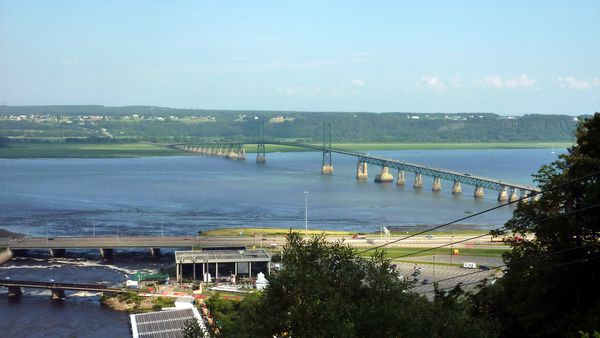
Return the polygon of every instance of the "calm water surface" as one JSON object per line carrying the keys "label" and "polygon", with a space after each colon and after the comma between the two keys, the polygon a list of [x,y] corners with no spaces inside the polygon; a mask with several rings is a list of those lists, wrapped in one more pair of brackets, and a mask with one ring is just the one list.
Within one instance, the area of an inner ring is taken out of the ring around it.
{"label": "calm water surface", "polygon": [[[376,184],[371,182],[379,168],[369,167],[369,182],[358,182],[354,179],[356,159],[334,154],[334,176],[320,175],[321,153],[267,153],[267,165],[255,165],[252,154],[246,162],[194,156],[127,159],[72,159],[0,160],[0,228],[37,236],[91,235],[95,231],[97,235],[135,235],[184,234],[220,227],[304,227],[304,191],[308,191],[309,228],[378,231],[380,224],[391,226],[407,226],[440,224],[497,205],[495,191],[487,191],[484,200],[472,199],[473,187],[463,185],[463,196],[454,196],[450,193],[451,183],[443,181],[443,192],[431,193],[431,178],[425,178],[425,187],[417,192],[412,187],[413,174],[407,173],[407,187],[398,187],[394,184]],[[8,303],[5,290],[0,290],[0,332],[6,337],[126,337],[130,335],[128,316],[101,308],[97,296],[72,295],[62,304],[49,302],[49,292],[39,291],[26,294],[19,303]],[[173,260],[170,255],[149,264],[145,253],[132,252],[128,255],[117,255],[109,265],[98,260],[97,253],[91,252],[49,260],[44,252],[34,253],[32,257],[13,261],[0,267],[0,278],[118,283],[136,271],[156,271]],[[467,150],[373,151],[372,154],[524,184],[532,184],[531,174],[557,157],[548,149],[528,149],[524,150]],[[498,227],[511,217],[512,210],[506,207],[464,222],[463,227],[488,228]]]}

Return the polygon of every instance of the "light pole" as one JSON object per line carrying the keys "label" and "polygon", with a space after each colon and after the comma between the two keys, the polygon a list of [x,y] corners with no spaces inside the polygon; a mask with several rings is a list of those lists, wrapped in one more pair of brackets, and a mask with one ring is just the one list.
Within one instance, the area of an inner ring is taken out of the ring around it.
{"label": "light pole", "polygon": [[451,238],[450,249],[451,247],[450,260],[451,265],[453,262],[454,249],[453,248],[453,237],[454,237],[452,234]]}
{"label": "light pole", "polygon": [[304,191],[305,197],[305,232],[306,236],[308,236],[307,213],[307,208],[308,196],[309,192],[308,191]]}

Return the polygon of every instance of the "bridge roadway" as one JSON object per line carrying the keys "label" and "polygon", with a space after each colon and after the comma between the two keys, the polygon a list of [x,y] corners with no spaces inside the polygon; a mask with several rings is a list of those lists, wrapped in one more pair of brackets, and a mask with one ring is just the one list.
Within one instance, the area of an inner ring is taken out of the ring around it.
{"label": "bridge roadway", "polygon": [[[325,148],[320,145],[316,145],[300,143],[286,142],[269,141],[263,143],[265,144],[289,146],[303,148],[318,151],[327,151],[340,154],[357,157],[359,162],[400,170],[437,178],[492,190],[501,191],[508,189],[519,190],[522,192],[540,192],[538,188],[531,186],[511,183],[491,178],[477,176],[467,173],[461,173],[451,170],[431,167],[388,158],[370,155],[368,153],[356,152],[335,148]],[[207,143],[203,145],[216,146],[228,146],[239,145],[242,143]],[[169,147],[177,148],[186,144],[174,144]]]}
{"label": "bridge roadway", "polygon": [[0,280],[0,286],[4,287],[13,288],[34,288],[56,290],[63,290],[95,292],[106,292],[123,293],[132,292],[132,290],[128,290],[119,288],[113,288],[102,285],[90,284],[63,283],[47,282],[25,281],[13,280]]}
{"label": "bridge roadway", "polygon": [[94,237],[28,237],[8,243],[9,248],[15,250],[40,249],[133,249],[138,248],[153,249],[158,248],[191,249],[202,245],[198,238],[194,237],[100,237],[96,236]]}

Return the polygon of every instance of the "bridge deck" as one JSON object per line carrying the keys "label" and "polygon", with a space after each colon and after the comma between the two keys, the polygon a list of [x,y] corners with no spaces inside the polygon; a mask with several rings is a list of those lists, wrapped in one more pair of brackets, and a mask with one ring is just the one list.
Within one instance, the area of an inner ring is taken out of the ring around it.
{"label": "bridge deck", "polygon": [[91,284],[64,283],[46,282],[28,281],[12,280],[0,280],[0,286],[7,287],[39,288],[45,289],[60,290],[85,291],[94,292],[113,292],[118,293],[131,292],[131,290],[127,290],[119,288],[113,288],[101,285]]}
{"label": "bridge deck", "polygon": [[144,248],[148,249],[157,248],[171,248],[176,249],[181,248],[183,249],[188,248],[190,249],[202,245],[198,239],[191,237],[59,237],[51,238],[31,237],[7,244],[10,249],[110,249],[121,249]]}
{"label": "bridge deck", "polygon": [[[358,157],[359,161],[380,166],[386,166],[390,168],[407,171],[432,177],[439,177],[442,179],[450,181],[457,181],[462,183],[500,191],[505,187],[510,188],[533,192],[539,192],[539,189],[531,186],[518,184],[510,183],[495,179],[472,175],[468,173],[461,173],[451,170],[431,167],[388,158],[375,156],[364,153],[349,151],[333,148],[326,149],[335,153]],[[283,142],[267,142],[267,144],[271,144],[293,146],[322,151],[322,146],[306,144]]]}

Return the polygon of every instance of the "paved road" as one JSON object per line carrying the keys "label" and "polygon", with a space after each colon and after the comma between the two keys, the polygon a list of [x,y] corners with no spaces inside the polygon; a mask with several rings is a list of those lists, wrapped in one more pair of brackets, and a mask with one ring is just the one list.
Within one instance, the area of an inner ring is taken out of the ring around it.
{"label": "paved road", "polygon": [[[420,268],[420,274],[414,278],[412,274],[415,270],[415,263],[398,262],[397,264],[400,273],[409,281],[417,280],[417,281],[412,291],[425,295],[429,298],[433,298],[434,282],[439,282],[439,288],[448,291],[459,283],[463,284],[463,290],[468,291],[472,291],[476,289],[478,283],[485,279],[491,280],[503,276],[502,272],[493,270],[467,269],[461,267],[429,264],[416,264],[417,268]],[[426,278],[429,283],[425,284],[422,283]]]}

